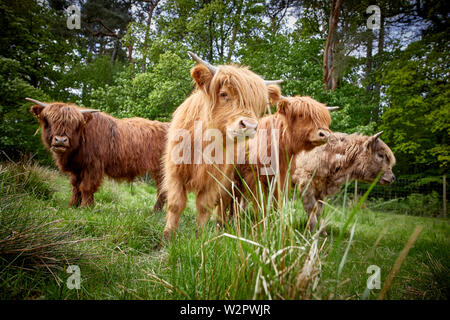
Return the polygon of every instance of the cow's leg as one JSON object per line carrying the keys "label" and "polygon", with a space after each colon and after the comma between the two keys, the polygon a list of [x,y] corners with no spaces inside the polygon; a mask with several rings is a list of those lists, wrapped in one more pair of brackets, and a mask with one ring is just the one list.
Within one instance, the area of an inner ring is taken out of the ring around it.
{"label": "cow's leg", "polygon": [[313,231],[317,223],[317,218],[316,214],[317,208],[317,203],[316,199],[312,193],[307,190],[303,196],[303,200],[302,198],[304,208],[308,216],[309,224],[308,222],[308,227],[310,231]]}
{"label": "cow's leg", "polygon": [[222,227],[226,224],[227,220],[227,213],[226,215],[227,208],[229,208],[231,212],[232,201],[231,197],[227,194],[222,194],[219,200],[216,210],[216,215],[218,224]]}
{"label": "cow's leg", "polygon": [[217,198],[217,194],[210,192],[204,190],[197,193],[196,199],[197,217],[198,228],[197,231],[197,235],[203,230],[205,226],[209,219],[211,212],[214,208]]}
{"label": "cow's leg", "polygon": [[86,207],[90,206],[94,201],[94,193],[97,191],[101,184],[103,176],[103,172],[99,170],[97,171],[88,171],[82,172],[81,177],[81,182],[79,188],[82,197],[81,206]]}
{"label": "cow's leg", "polygon": [[70,182],[72,186],[72,196],[69,202],[69,206],[79,206],[81,202],[82,198],[80,189],[79,188],[80,183],[81,181],[80,176],[72,173],[70,177]]}
{"label": "cow's leg", "polygon": [[167,190],[167,206],[166,221],[166,225],[164,229],[164,239],[169,240],[176,230],[178,226],[178,224],[182,211],[185,209],[187,200],[186,194],[186,190],[182,182],[178,179],[174,177],[168,181]]}
{"label": "cow's leg", "polygon": [[[323,210],[323,204],[319,201],[313,196],[309,200],[304,197],[303,201],[305,209],[308,213],[309,221],[309,230],[312,232],[315,228],[317,224],[319,218]],[[320,234],[326,236],[327,234],[325,230],[322,230]]]}
{"label": "cow's leg", "polygon": [[248,202],[249,203],[244,197],[238,197],[235,203],[234,202],[232,206],[233,210],[232,216],[236,215],[241,212],[245,212],[248,206]]}
{"label": "cow's leg", "polygon": [[[320,199],[319,197],[317,198],[315,214],[317,220],[318,220],[323,210],[323,206],[324,208],[322,201],[324,199]],[[326,236],[328,235],[324,228],[320,233],[321,235]]]}
{"label": "cow's leg", "polygon": [[163,208],[165,203],[166,203],[166,197],[164,193],[165,192],[159,191],[157,196],[157,200],[153,208],[154,213],[155,212],[162,211]]}
{"label": "cow's leg", "polygon": [[155,184],[157,188],[157,200],[153,208],[153,210],[154,212],[161,211],[166,201],[166,192],[163,190],[162,185],[162,178],[158,175],[154,175],[153,178],[155,182]]}

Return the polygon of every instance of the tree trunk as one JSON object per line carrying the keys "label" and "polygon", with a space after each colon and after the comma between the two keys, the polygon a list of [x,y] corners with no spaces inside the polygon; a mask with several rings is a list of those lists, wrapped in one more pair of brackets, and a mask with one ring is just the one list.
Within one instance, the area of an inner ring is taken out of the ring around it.
{"label": "tree trunk", "polygon": [[[378,48],[376,66],[378,70],[380,70],[383,62],[384,47],[385,37],[385,29],[384,16],[382,13],[380,20],[380,25],[378,41]],[[375,90],[379,96],[381,85],[381,84],[378,80],[375,84]]]}
{"label": "tree trunk", "polygon": [[116,61],[118,53],[120,46],[120,39],[118,38],[117,37],[114,43],[114,47],[113,52],[111,58],[111,64],[114,64],[115,60]]}
{"label": "tree trunk", "polygon": [[371,77],[373,66],[373,58],[372,54],[373,48],[373,35],[372,30],[368,30],[367,44],[366,51],[366,67],[365,74],[366,88],[366,92],[370,92],[372,89]]}
{"label": "tree trunk", "polygon": [[213,22],[211,17],[209,20],[209,56],[208,58],[210,63],[212,63],[214,54],[213,56],[214,47],[213,43],[214,39],[212,32],[213,28]]}
{"label": "tree trunk", "polygon": [[230,46],[229,51],[227,57],[227,63],[230,63],[232,55],[234,50],[237,34],[238,31],[240,26],[240,19],[242,7],[243,4],[240,2],[238,2],[239,4],[237,9],[235,22],[233,28],[231,41],[230,39]]}
{"label": "tree trunk", "polygon": [[[382,13],[380,21],[380,26],[378,40],[378,48],[377,57],[375,61],[375,67],[378,74],[381,74],[383,62],[385,35],[384,15]],[[376,99],[378,103],[378,107],[376,111],[374,116],[373,121],[379,121],[379,116],[382,112],[381,108],[381,83],[379,77],[376,77],[374,87],[374,92]]]}
{"label": "tree trunk", "polygon": [[146,72],[146,62],[148,45],[150,33],[151,24],[154,11],[158,4],[160,0],[148,0],[144,2],[148,2],[150,4],[150,8],[148,14],[147,27],[144,40],[143,51],[143,56],[142,69],[141,67],[142,72]]}
{"label": "tree trunk", "polygon": [[134,63],[133,62],[133,55],[132,57],[133,51],[133,45],[131,44],[127,46],[128,54],[128,59],[130,64]]}
{"label": "tree trunk", "polygon": [[329,21],[329,26],[325,49],[324,51],[323,68],[323,82],[325,85],[327,90],[335,90],[337,86],[336,67],[336,59],[335,54],[337,46],[339,42],[337,35],[337,26],[339,18],[340,10],[343,0],[333,0],[332,2]]}

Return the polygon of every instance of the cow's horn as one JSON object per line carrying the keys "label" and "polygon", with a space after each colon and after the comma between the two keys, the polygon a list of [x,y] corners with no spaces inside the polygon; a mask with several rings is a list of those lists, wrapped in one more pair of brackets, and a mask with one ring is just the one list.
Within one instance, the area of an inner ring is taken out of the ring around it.
{"label": "cow's horn", "polygon": [[282,83],[285,80],[281,80],[282,79],[278,80],[264,80],[265,84],[268,85],[274,85]]}
{"label": "cow's horn", "polygon": [[327,106],[326,108],[331,112],[331,111],[335,111],[339,109],[341,107],[335,106],[330,106],[332,107]]}
{"label": "cow's horn", "polygon": [[381,131],[379,132],[374,135],[373,134],[373,138],[374,140],[380,137],[384,132],[385,131]]}
{"label": "cow's horn", "polygon": [[188,52],[188,53],[192,58],[193,59],[197,62],[206,66],[213,75],[216,73],[217,69],[218,68],[212,65],[206,61],[203,60],[195,54],[193,52],[189,51]]}
{"label": "cow's horn", "polygon": [[27,98],[24,99],[30,102],[34,103],[41,106],[45,108],[46,106],[47,108],[48,104],[40,102],[40,101],[33,99],[27,97]]}
{"label": "cow's horn", "polygon": [[83,109],[79,111],[82,113],[89,113],[100,112],[99,110],[93,109]]}

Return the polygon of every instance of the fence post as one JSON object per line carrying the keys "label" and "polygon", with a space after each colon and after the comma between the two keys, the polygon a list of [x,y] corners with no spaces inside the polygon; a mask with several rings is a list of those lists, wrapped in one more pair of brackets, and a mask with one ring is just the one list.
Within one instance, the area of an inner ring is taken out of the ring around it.
{"label": "fence post", "polygon": [[447,202],[446,195],[446,176],[444,173],[443,178],[443,217],[446,218],[447,218],[447,209],[446,200]]}

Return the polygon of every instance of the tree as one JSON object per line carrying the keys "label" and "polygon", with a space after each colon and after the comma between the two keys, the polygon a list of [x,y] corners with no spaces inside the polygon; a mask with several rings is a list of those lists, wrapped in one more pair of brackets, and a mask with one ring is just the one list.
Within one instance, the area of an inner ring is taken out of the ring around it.
{"label": "tree", "polygon": [[337,80],[335,71],[336,67],[336,61],[335,54],[339,41],[337,34],[337,26],[341,7],[343,0],[333,0],[331,5],[331,9],[329,17],[328,34],[324,51],[323,64],[323,82],[328,90],[335,90],[337,86]]}
{"label": "tree", "polygon": [[447,170],[450,159],[450,148],[448,144],[448,137],[450,133],[450,86],[448,82],[448,70],[450,70],[450,64],[447,57],[450,47],[450,43],[445,32],[426,37],[422,40],[410,44],[404,52],[399,52],[397,57],[386,67],[389,71],[382,81],[386,87],[385,96],[386,107],[382,119],[382,125],[381,129],[385,130],[384,139],[393,146],[393,150],[398,159],[398,165],[402,172],[417,173],[431,170],[434,174]]}
{"label": "tree", "polygon": [[194,64],[184,53],[182,58],[173,52],[167,51],[159,56],[159,61],[150,69],[143,73],[137,73],[131,76],[131,69],[121,72],[115,76],[114,83],[94,90],[91,95],[92,105],[115,116],[122,117],[128,117],[137,116],[152,119],[156,119],[165,121],[169,121],[172,113],[184,100],[192,90],[189,71]]}

